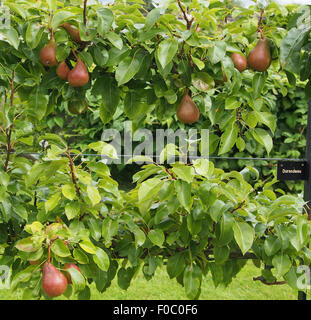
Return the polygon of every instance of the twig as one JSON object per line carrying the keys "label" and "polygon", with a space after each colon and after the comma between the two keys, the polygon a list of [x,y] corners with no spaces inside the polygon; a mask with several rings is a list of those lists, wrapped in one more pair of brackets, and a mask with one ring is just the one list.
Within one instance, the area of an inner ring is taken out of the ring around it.
{"label": "twig", "polygon": [[79,198],[81,195],[80,189],[77,182],[77,178],[74,171],[74,163],[71,156],[70,152],[70,148],[68,145],[67,152],[67,157],[69,161],[69,165],[71,174],[72,181],[74,185],[76,191],[76,195],[77,194]]}
{"label": "twig", "polygon": [[86,13],[87,7],[87,0],[84,0],[84,4],[83,15],[83,20],[85,27],[87,23],[87,17]]}
{"label": "twig", "polygon": [[182,12],[187,25],[187,30],[190,30],[193,22],[194,21],[194,17],[193,17],[191,18],[193,19],[189,20],[185,11],[184,8],[183,8],[181,3],[180,0],[177,0],[178,5]]}
{"label": "twig", "polygon": [[258,22],[257,33],[260,33],[261,35],[261,39],[265,38],[264,37],[263,30],[262,26],[261,26],[265,10],[266,9],[262,9],[260,15]]}
{"label": "twig", "polygon": [[245,203],[245,200],[241,202],[238,206],[238,207],[235,208],[230,212],[233,213],[238,210],[242,208]]}
{"label": "twig", "polygon": [[254,277],[253,280],[256,281],[261,281],[263,284],[268,285],[283,285],[287,283],[286,281],[282,281],[268,282],[261,276],[257,277]]}
{"label": "twig", "polygon": [[[12,150],[11,135],[12,137],[13,124],[11,124],[9,128],[6,130],[7,140],[7,154],[5,163],[4,168],[4,172],[7,172],[10,159],[10,155]],[[12,75],[11,82],[10,80],[11,90],[10,103],[10,107],[13,107],[14,101],[14,96],[15,90],[14,86],[15,70],[13,70]]]}

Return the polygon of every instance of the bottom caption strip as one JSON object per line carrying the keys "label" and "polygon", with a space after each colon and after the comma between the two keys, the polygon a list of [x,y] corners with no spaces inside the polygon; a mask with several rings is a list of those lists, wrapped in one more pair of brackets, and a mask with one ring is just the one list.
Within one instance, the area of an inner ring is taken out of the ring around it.
{"label": "bottom caption strip", "polygon": [[158,304],[156,303],[145,306],[137,306],[133,306],[125,305],[121,303],[120,305],[115,305],[113,308],[113,316],[136,316],[142,318],[148,318],[148,316],[185,316],[185,315],[189,316],[198,314],[198,304]]}

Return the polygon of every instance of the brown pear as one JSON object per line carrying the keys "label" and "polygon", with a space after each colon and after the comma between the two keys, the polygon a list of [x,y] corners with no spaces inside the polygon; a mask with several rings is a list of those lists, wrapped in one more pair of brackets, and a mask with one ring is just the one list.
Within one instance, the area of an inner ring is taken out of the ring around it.
{"label": "brown pear", "polygon": [[72,39],[73,40],[78,43],[82,43],[83,41],[81,40],[79,30],[71,25],[72,24],[66,23],[64,23],[59,26],[65,29]]}
{"label": "brown pear", "polygon": [[186,93],[182,99],[177,111],[177,118],[182,122],[188,124],[196,122],[199,119],[200,113],[198,108],[189,95]]}
{"label": "brown pear", "polygon": [[262,72],[266,71],[269,67],[271,63],[271,57],[270,50],[269,41],[270,40],[265,37],[261,38],[263,39],[259,39],[257,44],[253,50],[250,53],[248,57],[248,65],[254,70]]}
{"label": "brown pear", "polygon": [[84,63],[79,57],[75,66],[68,74],[68,81],[71,86],[75,87],[79,87],[83,86],[88,83],[89,79],[89,74],[87,69]]}
{"label": "brown pear", "polygon": [[[75,269],[81,273],[81,270],[80,269],[76,264],[72,263],[66,263],[64,269],[66,270],[71,269],[69,268],[73,268]],[[69,284],[73,283],[72,282],[70,273],[67,271],[66,271],[65,275],[67,279],[68,283]]]}
{"label": "brown pear", "polygon": [[84,100],[73,100],[68,103],[68,109],[70,113],[77,115],[84,113],[88,108],[88,105],[86,101]]}
{"label": "brown pear", "polygon": [[43,269],[42,282],[42,287],[45,293],[50,297],[56,297],[61,295],[66,291],[68,282],[67,279],[55,266],[48,262],[47,261],[44,265]]}
{"label": "brown pear", "polygon": [[58,62],[56,59],[56,45],[54,39],[51,39],[49,43],[41,49],[40,54],[40,59],[42,63],[46,66],[55,66],[59,63]]}
{"label": "brown pear", "polygon": [[231,56],[231,58],[233,62],[236,69],[240,71],[238,72],[243,72],[247,67],[247,61],[244,55],[237,53],[233,53]]}
{"label": "brown pear", "polygon": [[68,74],[70,71],[70,70],[65,61],[64,61],[62,62],[61,62],[58,66],[56,70],[56,72],[59,78],[63,80],[67,80],[68,76]]}

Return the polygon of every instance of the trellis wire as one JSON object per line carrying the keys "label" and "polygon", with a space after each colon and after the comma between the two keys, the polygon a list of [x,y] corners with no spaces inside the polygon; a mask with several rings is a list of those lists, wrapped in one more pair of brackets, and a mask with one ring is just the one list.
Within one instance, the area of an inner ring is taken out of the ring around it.
{"label": "trellis wire", "polygon": [[[280,158],[273,158],[255,157],[257,158],[251,157],[227,157],[211,156],[207,157],[203,156],[190,156],[191,159],[200,159],[204,158],[205,159],[226,160],[245,160],[266,161],[306,161],[306,159]],[[73,153],[69,154],[72,156],[91,157],[101,157],[113,159],[108,156],[100,155],[101,154],[77,153]],[[24,155],[40,156],[43,154],[41,153],[24,152],[20,154],[17,154],[21,156]],[[121,158],[132,158],[139,155],[134,155],[118,154],[117,156]],[[155,158],[159,158],[161,157],[156,155],[154,156],[149,156],[147,154],[146,157]],[[4,155],[8,153],[1,152],[0,155]],[[67,154],[60,154],[63,156],[67,156]],[[141,156],[145,156],[146,155],[141,155]]]}

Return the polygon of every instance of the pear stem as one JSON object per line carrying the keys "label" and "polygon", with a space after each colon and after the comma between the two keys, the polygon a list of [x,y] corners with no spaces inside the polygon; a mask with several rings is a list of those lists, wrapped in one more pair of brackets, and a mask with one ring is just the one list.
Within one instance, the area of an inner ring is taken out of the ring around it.
{"label": "pear stem", "polygon": [[77,55],[74,50],[75,49],[71,49],[72,52],[74,56],[77,60],[79,59]]}
{"label": "pear stem", "polygon": [[86,9],[87,11],[87,0],[84,0],[84,4],[83,15],[83,20],[85,27],[87,23]]}
{"label": "pear stem", "polygon": [[261,25],[262,23],[263,18],[265,11],[265,9],[262,9],[260,15],[258,22],[257,33],[260,33],[261,35],[261,39],[263,39],[264,38],[263,29]]}
{"label": "pear stem", "polygon": [[52,28],[50,29],[51,33],[51,40],[54,41],[54,29]]}
{"label": "pear stem", "polygon": [[48,250],[48,263],[50,263],[51,251],[50,253],[51,249],[51,245],[49,243]]}

